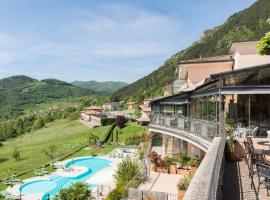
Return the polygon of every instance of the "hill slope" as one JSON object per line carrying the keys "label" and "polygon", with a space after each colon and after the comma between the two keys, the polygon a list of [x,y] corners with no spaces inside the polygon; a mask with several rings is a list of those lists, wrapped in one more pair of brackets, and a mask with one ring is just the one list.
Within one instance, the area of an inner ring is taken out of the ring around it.
{"label": "hill slope", "polygon": [[177,53],[167,60],[166,60],[162,66],[150,74],[127,86],[113,93],[113,99],[126,99],[130,98],[137,99],[141,99],[147,97],[161,95],[163,86],[175,80],[175,72],[177,64],[180,60],[184,60],[197,58],[201,56],[206,57],[227,54],[232,42],[234,41],[257,40],[261,38],[265,33],[270,30],[270,26],[265,22],[270,16],[270,0],[258,0],[250,7],[229,17],[227,21],[222,25],[205,31],[201,39],[195,42],[188,48]]}
{"label": "hill slope", "polygon": [[128,85],[127,83],[123,82],[106,81],[106,82],[88,81],[75,81],[70,84],[72,84],[76,86],[81,87],[86,89],[90,89],[94,91],[101,92],[112,93]]}
{"label": "hill slope", "polygon": [[41,81],[25,76],[14,76],[8,78],[0,79],[0,120],[2,119],[13,118],[21,114],[23,110],[29,106],[40,103],[43,103],[50,100],[55,100],[67,97],[73,97],[90,95],[95,93],[94,91],[77,87],[65,82],[54,79],[46,79]]}

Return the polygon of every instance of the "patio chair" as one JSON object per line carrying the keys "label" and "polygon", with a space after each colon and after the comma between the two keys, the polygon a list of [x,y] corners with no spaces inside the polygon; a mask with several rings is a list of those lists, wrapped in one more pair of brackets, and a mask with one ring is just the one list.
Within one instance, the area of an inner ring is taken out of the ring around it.
{"label": "patio chair", "polygon": [[252,138],[251,137],[247,137],[246,140],[247,144],[247,148],[250,155],[251,153],[260,154],[265,154],[265,150],[263,149],[255,149],[253,143]]}
{"label": "patio chair", "polygon": [[250,160],[249,173],[249,177],[250,177],[252,181],[251,184],[251,189],[253,185],[253,180],[254,174],[258,173],[258,171],[255,171],[256,169],[257,164],[260,164],[267,165],[266,159],[265,155],[261,154],[254,154],[254,153],[250,155]]}
{"label": "patio chair", "polygon": [[256,136],[259,129],[258,125],[257,127],[254,128],[251,133],[251,137],[255,137]]}
{"label": "patio chair", "polygon": [[[270,187],[270,166],[258,163],[256,166],[257,167],[258,177],[258,196],[259,194],[260,185],[262,185],[262,184],[266,187],[267,191],[267,196],[269,196],[269,192],[268,191]],[[261,179],[262,177],[263,179],[263,180]]]}

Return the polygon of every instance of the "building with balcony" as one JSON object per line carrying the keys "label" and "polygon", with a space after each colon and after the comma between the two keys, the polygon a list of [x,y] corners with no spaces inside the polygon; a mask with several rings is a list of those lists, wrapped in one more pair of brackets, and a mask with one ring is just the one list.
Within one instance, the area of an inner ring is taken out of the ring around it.
{"label": "building with balcony", "polygon": [[228,56],[223,56],[185,61],[180,61],[178,71],[179,85],[172,90],[174,94],[156,99],[151,102],[151,121],[149,127],[153,134],[161,134],[162,140],[159,153],[165,155],[172,155],[183,151],[189,154],[198,156],[202,161],[185,195],[185,199],[221,199],[224,167],[224,151],[226,139],[227,128],[233,124],[235,129],[241,127],[242,132],[237,129],[233,133],[238,137],[242,139],[252,132],[253,137],[265,138],[269,132],[270,128],[270,56],[261,56],[256,53],[257,41],[250,42],[238,42],[233,44],[231,48]]}

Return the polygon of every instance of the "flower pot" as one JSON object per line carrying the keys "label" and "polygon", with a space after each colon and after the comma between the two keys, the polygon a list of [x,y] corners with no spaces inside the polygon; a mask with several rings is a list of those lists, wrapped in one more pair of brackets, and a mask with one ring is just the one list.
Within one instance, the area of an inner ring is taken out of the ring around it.
{"label": "flower pot", "polygon": [[162,172],[162,168],[161,167],[157,167],[157,172]]}
{"label": "flower pot", "polygon": [[195,166],[191,166],[191,174],[195,174],[197,169],[197,167]]}
{"label": "flower pot", "polygon": [[225,157],[226,161],[233,162],[235,162],[237,160],[236,157],[235,153],[230,151],[225,151]]}
{"label": "flower pot", "polygon": [[170,174],[176,174],[177,172],[177,166],[175,165],[170,165],[169,172],[170,170]]}
{"label": "flower pot", "polygon": [[184,197],[186,190],[178,190],[178,200],[182,200]]}
{"label": "flower pot", "polygon": [[157,167],[155,163],[151,163],[151,166],[150,167],[152,171],[157,172]]}
{"label": "flower pot", "polygon": [[161,169],[162,174],[163,173],[168,173],[169,170],[167,169],[169,168],[163,167]]}
{"label": "flower pot", "polygon": [[191,174],[191,170],[182,168],[178,168],[177,170],[177,174],[184,175],[190,175]]}

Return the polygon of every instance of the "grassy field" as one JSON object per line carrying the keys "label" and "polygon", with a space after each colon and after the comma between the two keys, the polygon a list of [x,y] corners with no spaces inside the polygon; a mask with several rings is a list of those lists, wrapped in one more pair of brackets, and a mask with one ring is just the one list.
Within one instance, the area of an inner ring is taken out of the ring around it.
{"label": "grassy field", "polygon": [[[57,148],[57,157],[61,157],[69,153],[73,152],[80,147],[88,145],[88,133],[92,132],[94,134],[98,136],[102,139],[105,135],[109,126],[107,126],[96,128],[92,131],[87,127],[78,121],[62,120],[57,120],[57,121],[50,123],[44,128],[20,136],[5,142],[3,147],[0,147],[0,179],[8,177],[15,169],[17,173],[29,172],[20,177],[21,179],[35,176],[33,171],[45,164],[50,162],[49,158],[45,155],[44,151],[51,145],[55,145]],[[66,157],[69,158],[80,156],[88,156],[92,153],[99,154],[104,154],[113,150],[118,145],[105,145],[103,149],[92,148],[85,150],[84,148]],[[122,141],[129,136],[135,135],[140,133],[145,129],[135,123],[128,123],[122,130],[118,140]],[[12,157],[12,153],[16,149],[21,153],[21,159],[17,161]],[[0,190],[5,188],[4,185],[0,185]]]}

